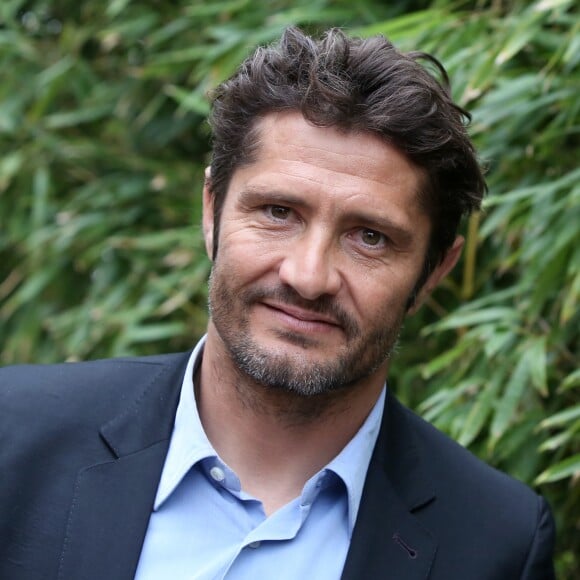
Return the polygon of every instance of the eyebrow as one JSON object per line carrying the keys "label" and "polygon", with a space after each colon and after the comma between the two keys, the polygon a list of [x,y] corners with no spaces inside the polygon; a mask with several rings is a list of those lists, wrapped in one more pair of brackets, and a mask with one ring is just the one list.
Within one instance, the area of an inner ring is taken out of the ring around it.
{"label": "eyebrow", "polygon": [[308,207],[309,203],[305,202],[303,198],[287,192],[279,191],[273,189],[254,186],[250,186],[242,190],[239,194],[239,200],[245,204],[258,202],[268,204],[276,203],[285,204],[301,207]]}
{"label": "eyebrow", "polygon": [[[362,211],[352,211],[347,214],[347,221],[356,223],[363,227],[370,229],[379,231],[394,237],[396,242],[401,245],[406,245],[413,241],[413,231],[411,227],[407,227],[393,220],[387,216],[379,216]],[[289,192],[258,186],[250,186],[239,192],[239,199],[242,204],[253,204],[258,203],[287,205],[302,208],[307,208],[311,205],[301,196],[297,196]]]}

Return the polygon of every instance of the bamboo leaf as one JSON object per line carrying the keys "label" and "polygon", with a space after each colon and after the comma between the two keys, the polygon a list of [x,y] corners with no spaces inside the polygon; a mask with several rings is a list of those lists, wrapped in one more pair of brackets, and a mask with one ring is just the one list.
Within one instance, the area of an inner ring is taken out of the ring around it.
{"label": "bamboo leaf", "polygon": [[552,428],[556,426],[561,426],[565,424],[580,418],[580,403],[572,408],[566,409],[551,416],[543,420],[540,424],[540,429],[545,429]]}
{"label": "bamboo leaf", "polygon": [[565,377],[560,386],[558,390],[561,393],[574,388],[580,387],[580,367]]}
{"label": "bamboo leaf", "polygon": [[448,368],[450,364],[451,364],[461,357],[464,353],[472,347],[469,341],[465,340],[458,342],[454,348],[448,350],[440,356],[431,361],[423,367],[422,376],[427,379],[443,369]]}
{"label": "bamboo leaf", "polygon": [[548,397],[547,380],[547,356],[546,352],[547,344],[547,336],[540,336],[542,337],[532,338],[526,342],[528,351],[526,358],[529,362],[529,372],[533,384],[540,394],[544,397]]}
{"label": "bamboo leaf", "polygon": [[14,178],[21,169],[26,159],[22,151],[16,151],[9,153],[4,157],[0,159],[0,193],[8,187]]}
{"label": "bamboo leaf", "polygon": [[182,322],[169,323],[149,324],[141,326],[137,326],[130,329],[126,334],[125,338],[127,342],[132,343],[148,342],[162,340],[181,334],[186,330],[186,324]]}
{"label": "bamboo leaf", "polygon": [[580,272],[573,279],[562,303],[562,307],[560,315],[560,323],[563,325],[567,324],[578,312],[580,300]]}
{"label": "bamboo leaf", "polygon": [[209,112],[209,103],[204,98],[197,94],[183,90],[179,87],[170,85],[165,87],[164,92],[169,96],[175,99],[183,109],[191,111],[201,115],[207,115]]}
{"label": "bamboo leaf", "polygon": [[103,104],[63,113],[56,113],[51,115],[46,118],[45,123],[46,127],[50,129],[62,129],[96,121],[105,117],[112,113],[112,106],[109,104]]}
{"label": "bamboo leaf", "polygon": [[498,402],[491,425],[491,446],[493,447],[509,426],[515,421],[518,408],[530,376],[529,357],[525,354],[520,357],[514,370],[506,386],[502,397]]}
{"label": "bamboo leaf", "polygon": [[539,448],[539,452],[554,451],[562,447],[571,440],[574,432],[568,431],[564,431],[550,438],[543,443]]}
{"label": "bamboo leaf", "polygon": [[580,474],[580,454],[576,454],[552,466],[544,471],[536,478],[535,483],[537,485],[554,482],[571,477],[578,477]]}
{"label": "bamboo leaf", "polygon": [[354,29],[353,34],[368,36],[379,34],[383,34],[394,40],[404,37],[420,35],[423,30],[432,28],[434,24],[443,22],[448,16],[445,12],[438,9],[428,9],[415,12],[392,19],[388,21]]}
{"label": "bamboo leaf", "polygon": [[462,430],[459,436],[458,440],[461,445],[467,446],[471,444],[481,432],[486,424],[488,419],[492,412],[495,401],[499,388],[499,381],[495,380],[485,387],[479,392],[476,402],[472,407],[466,419]]}
{"label": "bamboo leaf", "polygon": [[447,317],[443,320],[425,329],[425,333],[429,333],[435,330],[439,331],[441,330],[465,327],[495,321],[500,321],[504,323],[515,322],[519,317],[518,313],[514,309],[507,307],[493,307],[474,311],[460,311]]}

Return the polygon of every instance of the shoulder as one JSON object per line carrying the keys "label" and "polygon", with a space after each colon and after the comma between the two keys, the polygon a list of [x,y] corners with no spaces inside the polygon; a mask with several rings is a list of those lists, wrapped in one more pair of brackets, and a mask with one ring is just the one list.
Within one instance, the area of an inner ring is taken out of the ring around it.
{"label": "shoulder", "polygon": [[[461,546],[464,556],[484,569],[488,566],[495,567],[496,577],[520,577],[521,570],[541,569],[544,575],[530,577],[552,578],[551,563],[554,538],[554,522],[546,501],[525,484],[490,466],[433,426],[395,401],[390,400],[396,407],[394,411],[401,434],[409,439],[407,454],[415,454],[418,472],[431,488],[433,500],[415,513],[424,525],[435,533],[444,546]],[[438,559],[447,566],[454,566],[456,561],[446,552],[442,552]]]}
{"label": "shoulder", "polygon": [[421,459],[426,465],[435,481],[444,483],[447,489],[452,489],[456,497],[461,497],[463,489],[472,502],[476,494],[494,501],[501,502],[508,499],[517,501],[512,507],[516,509],[519,503],[536,505],[537,496],[531,489],[521,482],[506,474],[490,466],[454,440],[408,409],[403,408],[406,420],[413,430],[416,443],[420,451]]}
{"label": "shoulder", "polygon": [[7,398],[21,398],[31,394],[38,395],[42,393],[57,395],[59,393],[74,393],[79,390],[88,391],[97,385],[102,394],[111,384],[111,379],[133,374],[145,375],[161,368],[179,364],[188,353],[176,353],[163,355],[106,359],[83,362],[69,362],[57,364],[31,364],[8,366],[0,368],[0,397]]}
{"label": "shoulder", "polygon": [[164,374],[182,366],[187,359],[189,353],[181,353],[146,357],[122,358],[70,363],[39,365],[17,365],[0,368],[0,423],[7,431],[11,425],[17,428],[26,423],[32,428],[46,424],[63,427],[72,422],[79,424],[83,422],[91,423],[91,417],[97,422],[108,416],[117,407],[121,408],[147,388],[147,384]]}

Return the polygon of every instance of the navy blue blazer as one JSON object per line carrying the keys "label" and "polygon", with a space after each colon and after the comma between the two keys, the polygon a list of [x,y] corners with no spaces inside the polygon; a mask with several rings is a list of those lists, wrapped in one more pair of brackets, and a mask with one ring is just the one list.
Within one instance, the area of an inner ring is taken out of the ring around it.
{"label": "navy blue blazer", "polygon": [[[134,576],[168,445],[188,353],[163,356],[78,363],[8,367],[0,370],[0,578],[4,580],[129,580]],[[346,580],[374,579],[397,580],[475,580],[554,579],[552,560],[554,526],[546,502],[522,484],[486,465],[403,406],[389,393],[382,425],[366,479],[362,500],[342,578]]]}

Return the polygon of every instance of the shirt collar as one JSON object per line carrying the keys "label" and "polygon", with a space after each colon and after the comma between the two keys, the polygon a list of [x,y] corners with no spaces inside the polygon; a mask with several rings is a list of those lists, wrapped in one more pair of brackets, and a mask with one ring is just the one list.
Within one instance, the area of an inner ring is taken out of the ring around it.
{"label": "shirt collar", "polygon": [[198,343],[190,355],[183,379],[180,397],[176,413],[174,425],[169,447],[159,484],[154,504],[154,511],[158,510],[161,505],[171,494],[193,465],[206,457],[217,457],[217,453],[209,441],[202,426],[195,400],[193,380],[194,372],[201,360],[206,337],[204,336]]}
{"label": "shirt collar", "polygon": [[349,533],[352,534],[361,500],[367,472],[380,428],[386,397],[386,386],[385,386],[371,411],[357,433],[334,459],[327,465],[325,469],[333,472],[340,477],[346,486],[348,497],[348,513]]}
{"label": "shirt collar", "polygon": [[[193,465],[206,458],[218,458],[217,453],[209,441],[201,423],[195,400],[193,378],[196,367],[200,364],[206,337],[204,335],[190,355],[183,379],[179,403],[177,408],[174,426],[167,455],[161,476],[154,504],[156,512],[176,488]],[[370,413],[356,434],[334,459],[318,474],[318,478],[326,471],[330,471],[337,475],[345,484],[348,498],[348,515],[349,533],[352,533],[358,512],[367,471],[379,431],[385,403],[386,388],[384,388]]]}

